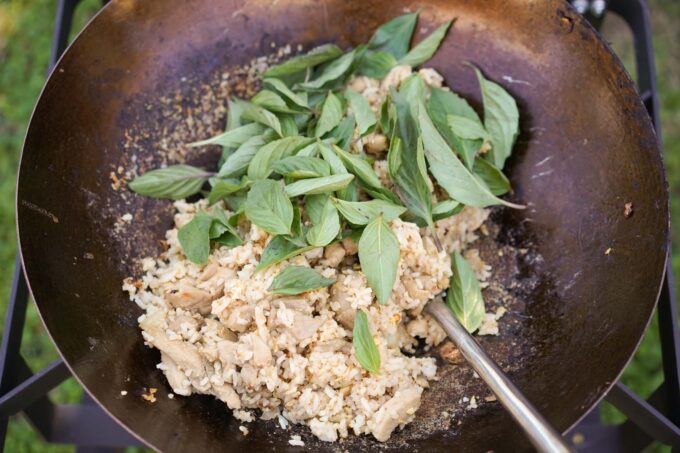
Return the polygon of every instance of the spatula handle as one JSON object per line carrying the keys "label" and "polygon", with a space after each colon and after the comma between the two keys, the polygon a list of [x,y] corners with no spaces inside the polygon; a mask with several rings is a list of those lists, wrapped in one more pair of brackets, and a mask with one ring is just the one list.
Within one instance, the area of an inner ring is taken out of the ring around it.
{"label": "spatula handle", "polygon": [[428,304],[425,310],[438,321],[449,337],[454,342],[465,359],[485,382],[499,400],[525,432],[536,449],[541,452],[558,453],[574,452],[573,450],[500,369],[454,316],[450,309],[438,298]]}

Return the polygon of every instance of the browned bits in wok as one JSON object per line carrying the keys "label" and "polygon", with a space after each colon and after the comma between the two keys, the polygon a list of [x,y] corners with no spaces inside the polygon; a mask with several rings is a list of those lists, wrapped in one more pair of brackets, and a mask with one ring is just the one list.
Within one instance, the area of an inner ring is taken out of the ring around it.
{"label": "browned bits in wok", "polygon": [[634,214],[634,210],[633,203],[631,202],[626,202],[624,206],[624,211],[623,211],[625,218],[629,218]]}
{"label": "browned bits in wok", "polygon": [[142,396],[143,399],[151,403],[152,403],[156,402],[156,398],[155,394],[157,393],[157,389],[155,388],[149,388]]}

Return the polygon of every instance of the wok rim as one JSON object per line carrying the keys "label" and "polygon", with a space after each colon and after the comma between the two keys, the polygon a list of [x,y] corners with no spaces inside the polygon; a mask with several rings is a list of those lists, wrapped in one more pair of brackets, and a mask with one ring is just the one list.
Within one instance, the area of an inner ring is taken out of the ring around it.
{"label": "wok rim", "polygon": [[[49,71],[31,113],[22,144],[15,185],[15,224],[17,239],[17,252],[26,284],[43,327],[66,367],[87,394],[112,420],[144,445],[156,451],[161,451],[158,447],[142,437],[113,414],[97,397],[74,370],[74,368],[64,355],[48,327],[33,291],[25,263],[19,223],[19,207],[20,201],[19,184],[27,146],[27,139],[33,127],[36,112],[43,99],[45,91],[64,58],[99,18],[113,8],[112,4],[120,5],[118,1],[109,1],[94,14],[66,47]],[[590,403],[583,407],[582,412],[569,426],[562,430],[557,429],[563,437],[586,417],[607,395],[618,382],[637,352],[648,330],[657,307],[667,274],[670,251],[670,225],[671,219],[669,186],[663,157],[662,142],[648,114],[642,120],[655,139],[654,152],[650,152],[650,161],[659,171],[663,188],[665,217],[664,228],[661,235],[664,254],[663,263],[658,281],[656,295],[647,318],[637,340],[628,354],[627,359],[615,377],[597,390],[598,395]],[[638,87],[618,55],[613,50],[609,44],[588,20],[577,12],[567,0],[548,0],[570,12],[572,16],[614,59],[615,64],[635,87],[635,98],[632,102],[647,111],[638,91]],[[329,445],[338,445],[334,442]]]}

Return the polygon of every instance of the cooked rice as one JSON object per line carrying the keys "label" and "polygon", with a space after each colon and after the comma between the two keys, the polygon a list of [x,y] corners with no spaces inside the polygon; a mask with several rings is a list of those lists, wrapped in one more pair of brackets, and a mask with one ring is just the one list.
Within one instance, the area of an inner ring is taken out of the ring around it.
{"label": "cooked rice", "polygon": [[[487,210],[467,207],[459,214],[436,223],[436,231],[445,249],[439,252],[429,234],[416,225],[396,219],[390,224],[401,245],[397,280],[387,305],[373,303],[373,293],[357,264],[356,245],[349,240],[312,251],[254,273],[270,235],[247,221],[238,226],[245,243],[235,248],[214,247],[206,265],[200,266],[186,260],[177,238],[179,228],[190,221],[199,208],[211,210],[204,199],[196,203],[176,202],[175,226],[166,233],[168,248],[159,258],[146,258],[141,262],[145,273],[140,280],[126,279],[122,287],[146,313],[138,319],[146,344],[161,350],[161,368],[176,395],[211,394],[225,402],[239,421],[250,422],[257,416],[263,419],[277,418],[281,429],[287,429],[289,422],[307,425],[320,440],[333,441],[353,434],[371,434],[381,441],[387,440],[394,429],[412,421],[429,380],[437,379],[435,358],[406,356],[402,351],[413,352],[420,338],[429,346],[440,344],[447,336],[437,323],[422,311],[427,302],[448,288],[451,272],[450,252],[463,251],[481,281],[488,279],[490,269],[473,249],[465,250],[489,215]],[[334,285],[295,296],[278,296],[267,291],[278,272],[289,265],[310,266],[326,277],[338,279]],[[356,309],[365,310],[382,362],[379,374],[370,374],[359,365],[352,347],[352,328]],[[349,84],[365,95],[375,110],[391,84],[397,84],[411,73],[410,67],[397,67],[381,82],[363,77],[354,78]],[[497,334],[496,314],[486,316],[480,333]],[[432,70],[420,70],[427,83],[441,86],[441,76]],[[299,436],[292,436],[289,444],[303,446]],[[378,161],[375,166],[379,173],[385,166]]]}

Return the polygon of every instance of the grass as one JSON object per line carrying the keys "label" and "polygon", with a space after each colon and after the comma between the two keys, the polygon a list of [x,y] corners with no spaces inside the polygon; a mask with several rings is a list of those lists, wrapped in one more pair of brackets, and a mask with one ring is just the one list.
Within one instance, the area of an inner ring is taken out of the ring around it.
{"label": "grass", "polygon": [[[14,217],[15,176],[23,137],[35,101],[45,80],[56,4],[54,0],[0,0],[0,321],[3,325],[16,252]],[[650,0],[651,5],[659,89],[662,102],[661,113],[665,153],[671,196],[671,211],[675,226],[680,218],[680,29],[677,25],[680,18],[680,2],[673,0]],[[660,363],[661,357],[655,320],[633,361],[623,374],[623,382],[643,396],[648,396],[662,381]],[[39,369],[58,357],[40,322],[32,303],[28,313],[22,348],[22,353],[33,369]],[[71,452],[73,447],[46,445],[21,417],[12,417],[5,449],[12,452]],[[81,390],[73,380],[69,380],[53,391],[54,399],[65,404],[79,401]],[[98,0],[84,0],[78,8],[73,29],[78,31],[99,7]],[[609,423],[620,423],[624,417],[611,406],[604,405],[602,418]],[[630,61],[631,50],[623,38],[622,44],[616,39],[615,48],[626,62]],[[676,247],[671,261],[676,276],[680,276],[680,247]],[[678,244],[680,240],[680,228],[674,227],[672,231],[673,243]],[[613,40],[621,35],[620,26],[610,30],[612,37],[605,33],[608,38]]]}

